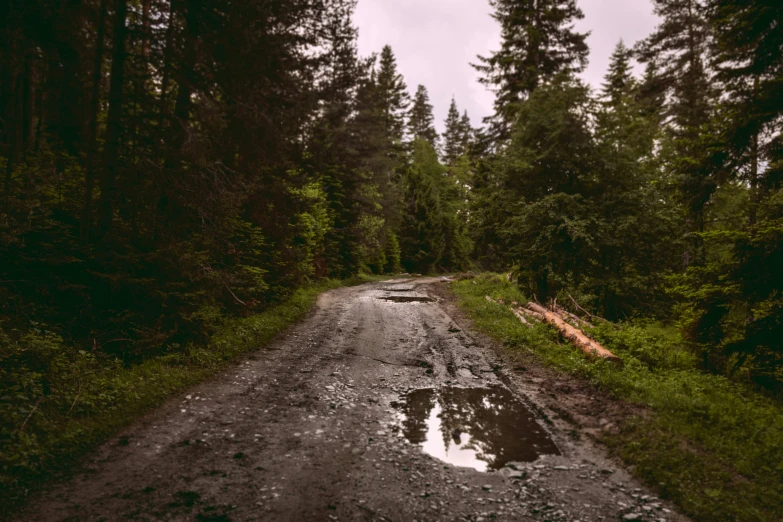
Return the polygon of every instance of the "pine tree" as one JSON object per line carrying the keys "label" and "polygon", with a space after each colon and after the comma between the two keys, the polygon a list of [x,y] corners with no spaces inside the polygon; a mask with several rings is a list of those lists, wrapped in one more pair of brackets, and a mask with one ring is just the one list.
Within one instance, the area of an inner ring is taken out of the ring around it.
{"label": "pine tree", "polygon": [[438,140],[438,134],[434,127],[433,106],[430,104],[428,92],[425,86],[419,85],[416,93],[414,97],[413,104],[408,115],[408,122],[409,132],[413,138],[420,138],[425,140],[430,143],[433,147],[437,148]]}
{"label": "pine tree", "polygon": [[493,18],[500,23],[502,43],[500,50],[494,52],[488,57],[479,56],[480,65],[473,65],[483,76],[480,81],[496,91],[495,115],[487,120],[492,126],[492,133],[497,140],[503,141],[509,137],[511,128],[516,118],[519,102],[528,96],[542,83],[562,71],[580,72],[587,63],[588,48],[586,41],[587,34],[575,32],[572,23],[585,17],[575,0],[490,0],[494,11]]}
{"label": "pine tree", "polygon": [[[780,25],[783,20],[783,6],[776,2],[747,3],[736,0],[710,0],[711,21],[717,29],[713,52],[727,95],[725,106],[728,114],[723,120],[727,123],[723,139],[728,153],[724,160],[727,164],[740,168],[745,167],[747,180],[752,187],[764,185],[775,186],[783,177],[783,141],[779,119],[783,112],[783,97],[781,93],[780,82],[783,75],[783,49],[780,44]],[[762,177],[760,166],[764,162],[768,166],[766,174]],[[770,136],[765,141],[763,135]]]}
{"label": "pine tree", "polygon": [[704,255],[702,243],[697,234],[705,230],[705,208],[715,189],[717,183],[703,163],[707,153],[702,135],[711,119],[715,97],[709,72],[706,67],[708,46],[712,33],[706,20],[705,0],[654,0],[655,13],[663,20],[654,32],[636,47],[641,62],[657,64],[657,80],[667,95],[662,114],[667,138],[662,145],[662,155],[667,177],[675,187],[685,211],[686,230],[691,234],[691,241],[684,254],[684,264],[704,263]]}
{"label": "pine tree", "polygon": [[465,153],[464,142],[464,131],[455,99],[453,97],[445,123],[445,131],[443,135],[443,157],[446,165],[450,166],[454,165],[458,158]]}
{"label": "pine tree", "polygon": [[405,128],[405,115],[410,102],[406,84],[397,69],[396,59],[390,46],[386,45],[381,52],[380,65],[377,75],[377,86],[383,109],[386,133],[389,139],[396,143],[401,143]]}
{"label": "pine tree", "polygon": [[466,110],[464,111],[460,123],[461,147],[464,153],[468,153],[474,140],[474,130],[469,116]]}
{"label": "pine tree", "polygon": [[405,175],[404,214],[399,240],[402,253],[402,264],[407,271],[425,273],[434,271],[440,262],[446,245],[444,219],[440,190],[445,169],[438,161],[437,153],[428,140],[417,137],[413,143],[412,163]]}
{"label": "pine tree", "polygon": [[610,65],[601,92],[602,96],[607,102],[614,106],[621,104],[633,88],[635,84],[635,80],[632,74],[631,61],[632,51],[625,46],[622,39],[617,45],[610,59]]}
{"label": "pine tree", "polygon": [[659,68],[656,60],[649,60],[646,65],[644,75],[640,83],[638,93],[638,97],[643,114],[654,119],[659,126],[662,123],[664,106],[666,102],[666,85],[662,80],[658,72]]}
{"label": "pine tree", "polygon": [[658,129],[657,119],[648,115],[641,97],[639,84],[633,75],[631,61],[632,51],[620,41],[610,59],[610,64],[601,89],[601,106],[598,112],[598,134],[605,144],[610,144],[615,149],[629,154],[637,161],[644,159],[649,161],[652,157],[654,140]]}
{"label": "pine tree", "polygon": [[783,263],[783,193],[780,188],[783,177],[783,94],[781,88],[783,77],[783,49],[780,45],[780,29],[783,24],[783,6],[778,2],[750,2],[734,0],[709,0],[710,21],[715,30],[712,52],[725,91],[720,112],[721,131],[713,140],[715,153],[706,157],[705,168],[728,186],[733,181],[747,192],[744,222],[729,234],[707,236],[708,252],[712,253],[705,266],[689,268],[676,288],[691,305],[687,331],[691,340],[701,347],[711,366],[734,371],[741,367],[759,384],[779,386],[783,357],[783,278],[780,268]]}
{"label": "pine tree", "polygon": [[653,62],[658,66],[657,77],[666,87],[671,96],[666,108],[666,116],[676,127],[677,135],[683,137],[693,135],[710,118],[710,80],[706,65],[707,48],[710,37],[710,30],[706,15],[705,0],[653,0],[655,13],[663,20],[654,32],[637,46],[637,53],[643,63]]}

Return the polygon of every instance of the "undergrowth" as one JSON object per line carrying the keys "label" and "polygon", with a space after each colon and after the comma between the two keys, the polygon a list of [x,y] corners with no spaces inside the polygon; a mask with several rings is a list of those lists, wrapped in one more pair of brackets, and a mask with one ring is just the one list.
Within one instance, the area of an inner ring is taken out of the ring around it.
{"label": "undergrowth", "polygon": [[261,347],[290,325],[303,317],[313,305],[318,295],[326,290],[379,278],[363,276],[344,281],[328,280],[296,290],[288,300],[257,315],[226,320],[207,345],[191,345],[173,354],[151,358],[138,365],[125,367],[117,360],[108,360],[87,350],[64,344],[60,338],[41,327],[33,328],[15,342],[0,328],[0,472],[0,514],[23,500],[29,487],[52,473],[68,469],[80,457],[116,432],[175,393],[208,377],[230,364],[237,356]]}
{"label": "undergrowth", "polygon": [[727,378],[702,372],[697,367],[695,358],[680,339],[677,332],[657,324],[629,323],[618,326],[599,325],[587,332],[622,358],[625,364],[622,370],[602,361],[591,361],[569,344],[560,342],[556,333],[550,327],[540,324],[531,329],[521,324],[507,308],[487,302],[485,296],[526,303],[525,298],[514,285],[495,275],[483,275],[474,279],[453,283],[452,288],[460,303],[479,329],[503,342],[509,350],[525,350],[550,367],[587,380],[593,385],[628,403],[644,406],[647,413],[628,419],[617,434],[606,436],[605,442],[648,483],[659,491],[662,497],[673,500],[689,515],[699,521],[781,521],[783,515],[783,405]]}

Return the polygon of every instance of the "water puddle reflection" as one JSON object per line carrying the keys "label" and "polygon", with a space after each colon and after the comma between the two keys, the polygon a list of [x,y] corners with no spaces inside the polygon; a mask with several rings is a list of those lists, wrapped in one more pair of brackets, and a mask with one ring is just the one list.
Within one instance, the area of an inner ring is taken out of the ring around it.
{"label": "water puddle reflection", "polygon": [[537,422],[533,414],[504,387],[497,386],[488,388],[469,388],[447,387],[439,389],[423,389],[410,392],[399,405],[401,424],[404,436],[412,443],[419,444],[426,453],[443,461],[457,466],[474,468],[479,471],[498,470],[509,462],[532,462],[542,455],[559,455],[560,451],[548,434]]}

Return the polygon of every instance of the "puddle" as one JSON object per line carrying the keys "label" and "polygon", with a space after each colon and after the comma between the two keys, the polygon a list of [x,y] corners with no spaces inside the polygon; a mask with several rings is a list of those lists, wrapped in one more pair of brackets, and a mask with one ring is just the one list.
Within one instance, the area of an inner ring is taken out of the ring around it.
{"label": "puddle", "polygon": [[414,296],[387,296],[379,298],[380,299],[389,301],[402,303],[421,302],[433,302],[434,299],[428,297]]}
{"label": "puddle", "polygon": [[399,407],[403,435],[412,443],[420,445],[425,452],[438,459],[456,466],[473,468],[482,472],[501,469],[507,462],[532,462],[542,455],[559,455],[560,451],[548,434],[538,423],[530,410],[502,386],[486,388],[467,388],[449,387],[438,389],[421,389],[408,393]]}

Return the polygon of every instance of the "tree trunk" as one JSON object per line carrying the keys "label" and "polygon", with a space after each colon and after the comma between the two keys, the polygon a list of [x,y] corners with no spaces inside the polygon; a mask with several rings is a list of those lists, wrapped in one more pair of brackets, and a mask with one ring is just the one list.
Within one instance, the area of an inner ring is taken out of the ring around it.
{"label": "tree trunk", "polygon": [[107,6],[107,0],[101,0],[97,29],[93,72],[88,143],[84,198],[80,226],[82,243],[89,243],[89,232],[91,224],[91,213],[95,171],[95,159],[97,143],[98,120],[100,104],[100,88],[102,76],[102,67],[104,44],[105,22]]}
{"label": "tree trunk", "polygon": [[9,146],[4,185],[4,191],[7,195],[10,192],[13,173],[17,159],[19,136],[19,122],[20,104],[21,78],[18,74],[13,76],[10,84],[12,87],[12,95],[9,110],[8,119],[5,126],[8,137]]}
{"label": "tree trunk", "polygon": [[[200,4],[200,0],[191,0],[187,3],[186,12],[186,21],[184,31],[184,44],[185,54],[177,78],[177,95],[173,117],[172,136],[170,142],[172,147],[167,151],[164,165],[165,175],[171,175],[171,171],[181,168],[183,148],[187,141],[190,130],[190,115],[192,104],[191,98],[193,93],[190,75],[195,67],[196,57],[195,47],[197,34],[196,33],[197,17]],[[167,216],[170,200],[165,183],[158,198],[157,210],[159,215],[157,231],[164,229],[167,225]],[[160,237],[159,233],[156,233],[156,237]]]}
{"label": "tree trunk", "polygon": [[[751,139],[750,155],[751,165],[750,179],[751,193],[751,200],[749,216],[749,225],[755,225],[757,221],[757,217],[758,207],[762,199],[763,188],[760,186],[759,171],[759,137],[760,131],[756,129]],[[757,76],[754,82],[754,88],[753,97],[757,99],[759,91],[759,77]]]}
{"label": "tree trunk", "polygon": [[21,146],[23,154],[28,152],[34,137],[34,93],[35,73],[32,53],[28,52],[24,59],[24,65],[22,83],[22,119],[21,123],[22,127]]}
{"label": "tree trunk", "polygon": [[173,39],[175,22],[174,18],[175,16],[174,1],[172,0],[169,7],[168,26],[166,30],[165,45],[163,61],[163,68],[159,106],[158,132],[161,137],[163,136],[166,112],[166,97],[169,87],[170,81],[171,59],[173,52]]}
{"label": "tree trunk", "polygon": [[125,41],[127,34],[126,20],[127,10],[127,0],[116,0],[114,32],[114,44],[112,52],[111,82],[109,92],[109,109],[107,122],[106,141],[103,156],[103,169],[100,180],[101,191],[99,203],[98,228],[98,234],[101,238],[110,230],[113,215],[112,202],[114,195],[114,186],[119,160],[123,103],[124,65],[126,57],[125,48]]}
{"label": "tree trunk", "polygon": [[149,45],[150,37],[150,18],[151,0],[143,0],[142,11],[142,23],[143,27],[142,44],[142,57],[148,58],[150,49]]}
{"label": "tree trunk", "polygon": [[527,308],[534,312],[543,316],[545,322],[556,328],[560,333],[574,345],[590,357],[600,358],[609,361],[623,367],[623,361],[601,345],[588,337],[580,330],[570,325],[559,315],[531,302],[527,304]]}

